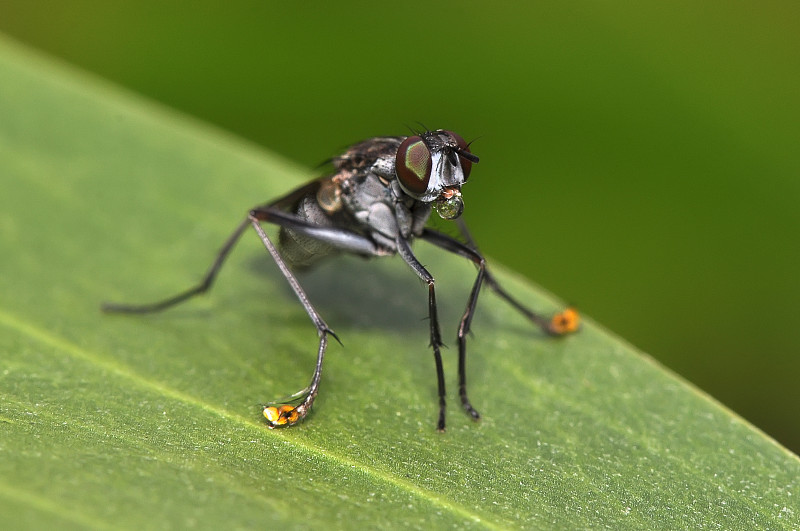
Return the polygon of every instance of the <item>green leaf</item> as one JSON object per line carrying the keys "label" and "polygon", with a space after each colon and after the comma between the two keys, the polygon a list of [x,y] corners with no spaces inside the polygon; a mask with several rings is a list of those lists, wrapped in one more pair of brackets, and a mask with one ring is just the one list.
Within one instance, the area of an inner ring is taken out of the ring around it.
{"label": "green leaf", "polygon": [[[97,308],[102,300],[148,302],[187,288],[202,276],[222,242],[251,207],[287,191],[314,175],[256,147],[0,40],[0,510],[5,528],[357,528],[361,527],[484,528],[791,529],[800,526],[799,459],[719,404],[589,320],[578,334],[558,340],[547,338],[487,290],[474,323],[468,369],[471,397],[485,418],[477,424],[452,405],[446,434],[436,433],[435,375],[426,334],[426,290],[398,259],[370,261],[339,257],[300,277],[312,300],[344,341],[330,346],[320,395],[305,423],[287,430],[267,430],[258,405],[305,387],[315,360],[316,335],[308,319],[254,235],[248,233],[225,266],[212,293],[160,314],[145,316],[102,315]],[[415,250],[437,279],[445,336],[452,338],[475,273],[471,265],[418,243]],[[533,307],[550,313],[564,306],[496,265],[498,278]],[[445,351],[451,405],[455,404],[455,348]]]}

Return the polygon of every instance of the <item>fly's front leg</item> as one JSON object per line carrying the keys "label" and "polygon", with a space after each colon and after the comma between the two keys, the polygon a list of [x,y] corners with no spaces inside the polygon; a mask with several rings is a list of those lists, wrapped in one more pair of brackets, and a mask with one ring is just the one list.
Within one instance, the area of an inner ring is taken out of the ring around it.
{"label": "fly's front leg", "polygon": [[398,252],[403,259],[428,286],[429,298],[430,345],[433,350],[437,376],[439,404],[439,414],[436,428],[440,431],[445,431],[446,396],[444,373],[440,349],[442,345],[435,294],[435,281],[433,277],[420,263],[414,255],[407,240],[398,235],[396,240]]}
{"label": "fly's front leg", "polygon": [[286,427],[300,422],[309,412],[319,391],[323,361],[328,342],[328,334],[339,340],[313,306],[296,278],[278,252],[259,222],[267,221],[314,237],[345,250],[353,250],[365,254],[377,254],[377,250],[371,240],[346,230],[315,225],[273,207],[258,207],[250,212],[248,219],[301,303],[316,328],[319,339],[319,344],[315,369],[309,386],[291,396],[285,401],[267,404],[264,408],[263,413],[270,428]]}
{"label": "fly's front leg", "polygon": [[499,285],[487,270],[485,259],[475,247],[467,231],[465,235],[472,245],[465,244],[451,237],[434,230],[425,228],[420,238],[446,250],[471,260],[479,269],[469,297],[465,311],[460,322],[457,336],[459,348],[459,393],[462,404],[465,410],[473,419],[478,420],[480,416],[476,409],[470,403],[467,392],[466,381],[466,340],[477,305],[478,298],[483,282],[487,282],[499,295],[533,321],[538,324],[548,333],[559,335],[573,331],[577,328],[578,317],[574,310],[568,309],[549,320],[534,313],[519,303],[504,290]]}
{"label": "fly's front leg", "polygon": [[429,229],[424,229],[421,238],[439,247],[469,259],[478,266],[478,272],[469,297],[466,308],[459,325],[457,338],[459,349],[458,367],[459,385],[459,394],[462,405],[467,413],[475,420],[479,420],[481,414],[472,406],[467,394],[466,373],[466,338],[470,331],[471,324],[475,311],[481,287],[487,275],[485,263],[485,259],[475,250],[452,238],[436,231]]}
{"label": "fly's front leg", "polygon": [[[559,336],[574,332],[579,328],[580,318],[578,312],[573,308],[567,308],[549,318],[534,312],[518,301],[504,289],[487,269],[485,273],[485,281],[498,295],[532,322],[536,324],[546,333],[550,335]],[[478,253],[479,251],[463,219],[459,218],[456,222],[469,247]]]}

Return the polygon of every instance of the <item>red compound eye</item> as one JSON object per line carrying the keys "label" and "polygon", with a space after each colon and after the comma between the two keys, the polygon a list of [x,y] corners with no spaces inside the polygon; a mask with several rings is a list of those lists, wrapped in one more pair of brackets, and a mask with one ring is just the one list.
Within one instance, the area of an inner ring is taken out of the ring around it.
{"label": "red compound eye", "polygon": [[[460,135],[451,131],[446,131],[456,143],[459,149],[459,158],[464,176],[465,181],[468,178],[472,168],[473,158],[476,163],[478,158],[471,154],[469,146]],[[462,153],[470,154],[471,156],[468,157],[463,155]]]}
{"label": "red compound eye", "polygon": [[396,158],[396,172],[400,183],[406,191],[414,195],[423,195],[427,190],[432,170],[432,158],[429,150],[420,136],[410,136],[400,144]]}

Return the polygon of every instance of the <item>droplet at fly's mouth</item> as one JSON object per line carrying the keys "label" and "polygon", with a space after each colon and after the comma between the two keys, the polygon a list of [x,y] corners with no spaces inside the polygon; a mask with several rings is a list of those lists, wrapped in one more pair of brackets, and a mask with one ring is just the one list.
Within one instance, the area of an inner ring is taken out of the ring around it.
{"label": "droplet at fly's mouth", "polygon": [[437,212],[443,219],[450,220],[456,219],[462,214],[464,206],[460,191],[461,190],[455,187],[448,187],[450,188],[445,188],[435,202],[434,207]]}

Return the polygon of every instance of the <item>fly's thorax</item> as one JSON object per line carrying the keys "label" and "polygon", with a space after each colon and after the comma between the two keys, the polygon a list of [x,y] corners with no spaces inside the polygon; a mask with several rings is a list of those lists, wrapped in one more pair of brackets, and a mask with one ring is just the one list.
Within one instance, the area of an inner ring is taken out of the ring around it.
{"label": "fly's thorax", "polygon": [[338,172],[349,172],[365,174],[370,173],[386,177],[394,177],[394,163],[398,148],[404,137],[376,137],[351,146],[341,155],[333,159],[333,163]]}
{"label": "fly's thorax", "polygon": [[349,176],[341,182],[341,201],[344,209],[357,219],[362,219],[365,212],[368,212],[371,207],[377,203],[385,204],[388,206],[392,204],[392,193],[387,182],[371,172],[355,173]]}
{"label": "fly's thorax", "polygon": [[415,225],[415,218],[411,210],[416,201],[402,193],[394,179],[390,180],[372,172],[354,174],[341,184],[341,199],[342,207],[354,222],[353,229],[364,234],[368,234],[383,248],[391,250],[396,249],[395,241],[399,235],[405,238],[412,236],[412,229]]}

